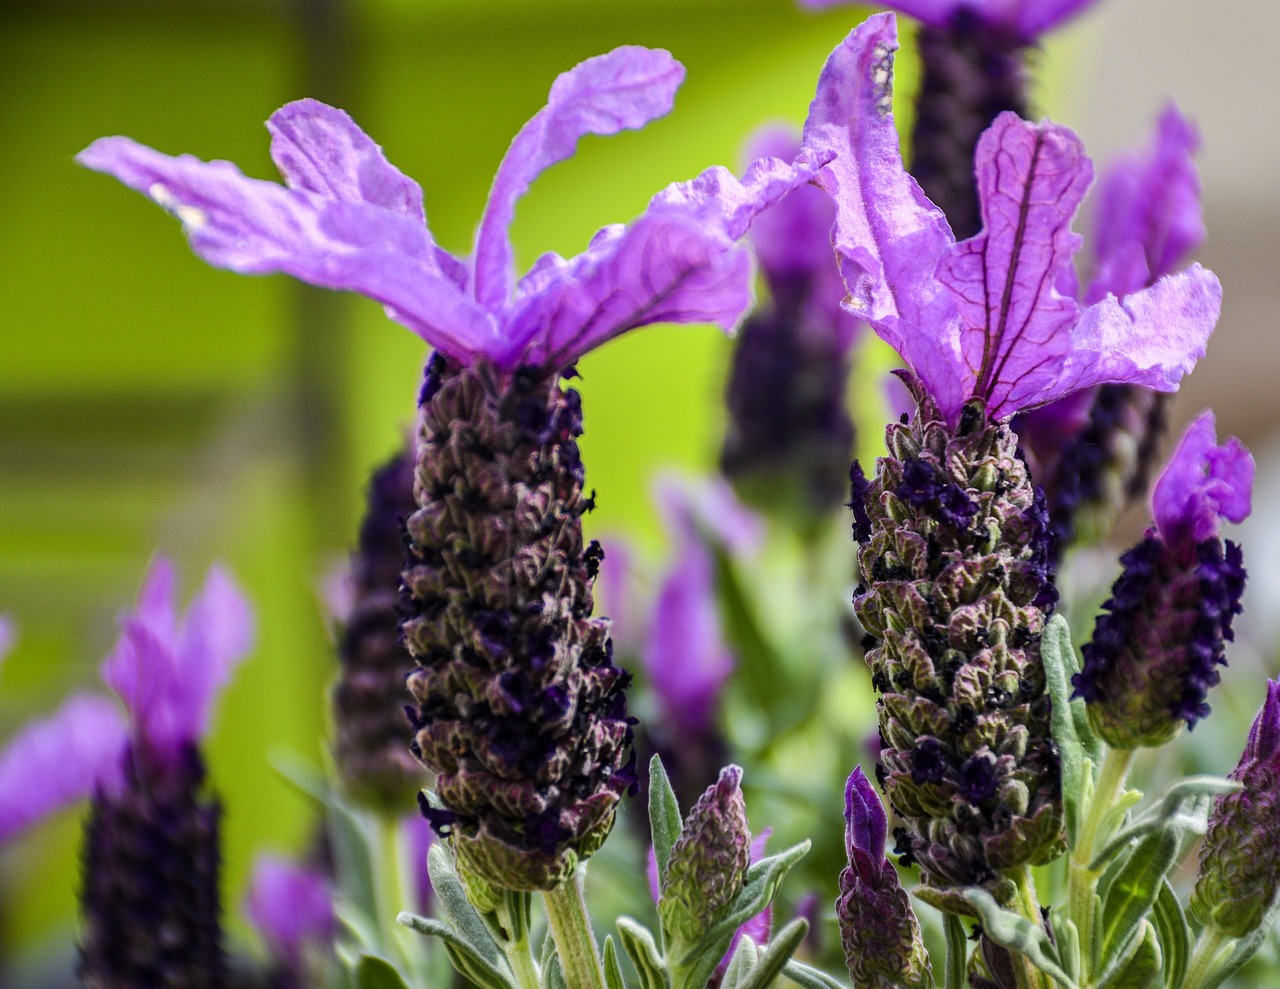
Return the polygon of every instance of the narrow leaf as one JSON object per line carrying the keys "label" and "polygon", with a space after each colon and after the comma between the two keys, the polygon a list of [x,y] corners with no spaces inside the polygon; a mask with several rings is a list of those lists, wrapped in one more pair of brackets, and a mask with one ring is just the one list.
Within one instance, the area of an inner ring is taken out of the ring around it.
{"label": "narrow leaf", "polygon": [[721,984],[723,989],[740,989],[745,983],[756,964],[757,956],[757,949],[753,940],[748,936],[743,936],[739,941],[731,957]]}
{"label": "narrow leaf", "polygon": [[[755,963],[748,976],[739,985],[739,989],[767,989],[782,972],[792,956],[799,947],[808,931],[808,921],[802,918],[796,918],[775,934],[766,947],[762,950],[757,949]],[[751,940],[744,936],[742,942]]]}
{"label": "narrow leaf", "polygon": [[651,932],[646,927],[629,917],[621,916],[616,921],[621,943],[637,972],[640,978],[642,989],[669,989],[669,981],[664,963]]}
{"label": "narrow leaf", "polygon": [[355,813],[334,797],[328,804],[328,823],[334,858],[338,892],[350,911],[352,925],[375,932],[370,947],[383,947],[377,919],[377,900],[373,877],[375,873],[369,833]]}
{"label": "narrow leaf", "polygon": [[544,973],[543,979],[545,989],[568,989],[559,954],[553,955]]}
{"label": "narrow leaf", "polygon": [[1162,881],[1160,892],[1151,911],[1162,949],[1162,963],[1166,989],[1180,989],[1185,977],[1191,949],[1191,932],[1181,904],[1167,878]]}
{"label": "narrow leaf", "polygon": [[501,967],[495,966],[483,957],[465,940],[446,924],[437,920],[402,911],[397,918],[397,922],[424,935],[437,937],[444,941],[455,968],[466,977],[489,989],[518,989],[506,968],[505,960],[501,962]]}
{"label": "narrow leaf", "polygon": [[1165,827],[1182,835],[1204,833],[1213,799],[1239,789],[1240,783],[1209,775],[1187,778],[1169,789],[1155,805],[1112,839],[1089,866],[1097,870],[1122,845]]}
{"label": "narrow leaf", "polygon": [[660,879],[665,876],[672,849],[682,830],[682,821],[676,796],[659,756],[655,754],[650,763],[649,817],[653,845]]}
{"label": "narrow leaf", "polygon": [[355,984],[358,989],[408,989],[407,984],[396,969],[380,957],[365,954],[362,955],[355,972]]}
{"label": "narrow leaf", "polygon": [[603,951],[603,963],[607,989],[627,989],[612,936],[605,936]]}
{"label": "narrow leaf", "polygon": [[1042,971],[1068,989],[1079,989],[1062,968],[1058,960],[1056,950],[1043,929],[1020,916],[1001,908],[986,890],[979,888],[970,888],[963,891],[963,897],[978,913],[985,933],[998,944],[1023,955]]}
{"label": "narrow leaf", "polygon": [[457,937],[489,965],[500,971],[505,964],[505,959],[489,928],[467,898],[464,887],[454,867],[450,852],[440,843],[434,841],[428,853],[428,870],[436,903],[440,912]]}
{"label": "narrow leaf", "polygon": [[1152,908],[1164,885],[1164,877],[1176,862],[1181,842],[1178,834],[1166,829],[1150,835],[1139,844],[1111,884],[1104,897],[1102,958],[1118,958],[1126,951],[1130,940]]}
{"label": "narrow leaf", "polygon": [[802,989],[849,989],[846,985],[835,978],[820,970],[803,963],[792,960],[787,962],[783,968],[783,974]]}
{"label": "narrow leaf", "polygon": [[967,942],[961,918],[953,914],[945,914],[943,917],[946,941],[945,989],[964,989],[967,979]]}
{"label": "narrow leaf", "polygon": [[1082,700],[1072,700],[1072,678],[1079,670],[1068,624],[1061,614],[1055,614],[1047,624],[1042,635],[1040,648],[1051,699],[1051,732],[1060,754],[1061,786],[1069,844],[1073,847],[1080,828],[1080,799],[1084,774],[1091,772],[1088,760],[1097,765],[1098,742],[1089,725]]}
{"label": "narrow leaf", "polygon": [[1137,941],[1133,950],[1098,983],[1098,989],[1148,989],[1161,969],[1161,954],[1154,927],[1149,922],[1143,920],[1141,936]]}

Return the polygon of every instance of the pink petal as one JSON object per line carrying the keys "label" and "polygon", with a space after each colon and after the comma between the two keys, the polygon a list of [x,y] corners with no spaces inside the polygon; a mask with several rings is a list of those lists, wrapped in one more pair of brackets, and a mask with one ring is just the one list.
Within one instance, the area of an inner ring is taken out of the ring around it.
{"label": "pink petal", "polygon": [[1171,546],[1179,547],[1208,540],[1217,536],[1223,519],[1238,523],[1244,520],[1251,510],[1251,498],[1256,469],[1253,456],[1234,436],[1222,445],[1217,444],[1215,416],[1207,409],[1192,421],[1154,485],[1151,498],[1152,514],[1162,539]]}
{"label": "pink petal", "polygon": [[508,234],[517,201],[542,171],[574,154],[579,139],[587,134],[607,135],[641,127],[671,110],[675,92],[684,79],[684,68],[665,51],[627,45],[585,61],[557,78],[551,89],[547,104],[518,132],[497,171],[475,240],[473,289],[476,301],[491,313],[500,312],[507,303],[513,280],[513,254]]}
{"label": "pink petal", "polygon": [[425,226],[410,217],[368,203],[327,200],[307,190],[292,190],[244,176],[228,162],[205,162],[188,155],[171,158],[124,138],[101,138],[78,156],[80,164],[112,175],[128,186],[148,195],[181,219],[194,251],[211,265],[245,273],[283,272],[321,287],[360,292],[390,306],[393,316],[433,345],[468,363],[474,353],[491,353],[499,340],[492,319],[472,303],[440,268]]}
{"label": "pink petal", "polygon": [[0,842],[62,808],[90,795],[98,787],[111,792],[119,786],[122,776],[122,761],[127,735],[125,720],[116,705],[105,698],[89,694],[74,694],[52,716],[23,727],[0,753]]}

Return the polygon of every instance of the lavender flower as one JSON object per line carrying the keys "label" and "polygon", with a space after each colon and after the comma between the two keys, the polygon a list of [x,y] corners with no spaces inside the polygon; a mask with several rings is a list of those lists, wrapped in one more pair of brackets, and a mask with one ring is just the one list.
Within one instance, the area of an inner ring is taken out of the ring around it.
{"label": "lavender flower", "polygon": [[406,449],[374,472],[369,484],[366,514],[361,526],[358,549],[351,557],[352,597],[343,615],[339,641],[342,668],[332,694],[335,735],[333,750],[335,766],[346,791],[353,799],[396,817],[414,805],[414,796],[427,782],[427,775],[408,747],[410,733],[402,709],[412,699],[404,682],[415,662],[400,640],[399,594],[400,574],[405,565],[404,522],[416,509],[413,491],[415,457]]}
{"label": "lavender flower", "polygon": [[197,745],[206,732],[212,702],[251,642],[251,616],[239,592],[221,570],[213,569],[181,620],[174,607],[174,581],[171,566],[163,558],[156,560],[140,594],[137,610],[123,621],[122,635],[103,666],[103,676],[130,712],[131,733],[122,753],[124,780],[118,791],[97,790],[86,830],[80,975],[86,986],[180,985],[217,988],[225,983],[218,886],[220,805],[205,793],[205,770]]}
{"label": "lavender flower", "polygon": [[933,985],[930,961],[922,940],[918,921],[892,863],[885,856],[887,818],[878,796],[858,766],[848,778],[845,793],[846,848],[849,864],[840,875],[836,912],[845,957],[854,989],[930,989]]}
{"label": "lavender flower", "polygon": [[1191,727],[1209,713],[1206,692],[1219,681],[1218,665],[1224,664],[1224,641],[1232,639],[1232,619],[1239,613],[1245,578],[1240,547],[1219,537],[1222,520],[1241,521],[1249,514],[1255,468],[1252,456],[1236,438],[1217,446],[1214,417],[1208,410],[1193,421],[1152,490],[1154,525],[1140,542],[1121,557],[1124,568],[1098,618],[1092,641],[1083,648],[1084,666],[1074,679],[1077,694],[1086,700],[1090,720],[1098,734],[1112,746],[1127,749],[1165,744],[1185,725]]}
{"label": "lavender flower", "polygon": [[[729,420],[720,458],[723,470],[744,497],[762,507],[783,511],[807,528],[843,502],[842,476],[853,445],[853,424],[846,406],[849,352],[860,324],[839,306],[845,291],[829,247],[828,234],[835,213],[829,198],[815,187],[798,188],[760,216],[753,225],[751,236],[771,297],[745,321],[734,348],[726,395]],[[758,134],[750,146],[752,156],[773,155],[790,161],[799,153],[799,139],[787,129],[769,128]]]}
{"label": "lavender flower", "polygon": [[669,110],[684,69],[664,51],[626,47],[584,62],[556,80],[546,105],[520,130],[499,167],[467,264],[440,248],[429,235],[419,187],[395,169],[345,113],[311,100],[289,104],[271,117],[272,153],[289,187],[247,179],[229,164],[167,157],[120,137],[99,140],[78,159],[152,196],[182,219],[194,250],[212,264],[244,272],[282,271],[319,285],[367,294],[437,349],[421,391],[415,491],[419,507],[407,523],[411,560],[405,574],[405,642],[419,666],[408,683],[416,699],[414,750],[438,776],[440,807],[424,807],[437,830],[450,835],[460,869],[494,885],[519,890],[550,889],[565,879],[607,836],[619,796],[636,782],[623,691],[627,677],[611,663],[606,624],[589,616],[598,549],[583,546],[580,517],[590,507],[576,441],[582,429],[579,395],[560,386],[561,373],[584,353],[628,329],[660,321],[734,323],[751,300],[750,258],[736,242],[757,212],[811,177],[827,158],[755,162],[741,183],[722,167],[661,191],[632,225],[605,227],[575,259],[546,253],[517,281],[508,230],[517,200],[543,170],[572,155],[581,136],[638,128]]}
{"label": "lavender flower", "polygon": [[[1032,459],[1035,475],[1045,488],[1059,549],[1078,537],[1086,539],[1103,537],[1126,502],[1147,487],[1157,446],[1167,424],[1169,397],[1137,385],[1105,384],[1030,412],[1014,423]],[[1181,267],[1204,238],[1199,179],[1193,159],[1200,138],[1194,126],[1171,105],[1161,115],[1154,140],[1146,150],[1122,157],[1104,172],[1091,199],[1094,230],[1092,272],[1084,299],[1093,303],[1111,293],[1122,299]]]}
{"label": "lavender flower", "polygon": [[1123,308],[1112,296],[1083,310],[1054,287],[1080,243],[1068,226],[1092,173],[1076,135],[1048,122],[1033,126],[1006,112],[980,139],[975,165],[985,230],[957,244],[941,215],[902,167],[891,112],[892,58],[896,43],[893,15],[878,15],[853,32],[826,63],[805,129],[806,146],[839,153],[817,180],[837,202],[832,238],[854,310],[904,356],[918,411],[910,425],[892,425],[872,482],[855,466],[852,504],[862,577],[854,607],[869,635],[867,661],[881,693],[882,763],[878,773],[892,804],[906,823],[899,846],[924,868],[922,897],[946,911],[970,912],[958,888],[982,884],[1001,902],[1013,895],[1015,870],[1049,861],[1064,849],[1057,756],[1050,734],[1039,638],[1055,598],[1044,500],[1032,487],[1007,419],[1017,412],[1112,379],[1171,390],[1201,352],[1217,313],[1220,291],[1214,276],[1197,267],[1129,296]]}
{"label": "lavender flower", "polygon": [[1241,789],[1217,798],[1200,852],[1199,871],[1190,902],[1191,912],[1202,924],[1212,925],[1228,937],[1242,938],[1258,928],[1275,901],[1280,878],[1280,797],[1275,784],[1280,771],[1280,683],[1268,680],[1267,697],[1252,726],[1246,747],[1237,766],[1227,778],[1241,782]]}
{"label": "lavender flower", "polygon": [[742,770],[735,765],[722,770],[716,783],[707,789],[690,810],[681,834],[674,845],[665,871],[661,876],[658,911],[667,936],[685,943],[695,943],[719,918],[742,889],[751,860],[751,836],[740,786]]}
{"label": "lavender flower", "polygon": [[17,634],[16,627],[9,615],[0,613],[0,664],[15,645]]}
{"label": "lavender flower", "polygon": [[290,860],[261,853],[255,858],[244,909],[265,942],[276,970],[274,985],[282,989],[312,984],[316,973],[310,971],[316,956],[322,957],[329,952],[337,927],[332,898],[333,892],[327,877]]}

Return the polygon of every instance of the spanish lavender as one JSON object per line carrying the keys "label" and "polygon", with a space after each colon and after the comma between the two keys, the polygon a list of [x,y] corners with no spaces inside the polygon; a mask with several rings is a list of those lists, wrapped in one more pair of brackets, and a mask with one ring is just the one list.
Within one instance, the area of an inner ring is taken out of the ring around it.
{"label": "spanish lavender", "polygon": [[1083,647],[1084,668],[1074,678],[1077,695],[1085,699],[1093,729],[1112,747],[1126,749],[1165,744],[1185,725],[1192,727],[1209,713],[1206,692],[1221,679],[1216,667],[1224,664],[1224,641],[1232,639],[1232,620],[1240,611],[1245,578],[1240,546],[1219,536],[1222,520],[1241,522],[1249,513],[1255,468],[1253,458],[1235,437],[1218,446],[1213,414],[1206,411],[1193,421],[1153,488],[1151,506],[1155,523],[1140,542],[1120,557],[1124,568],[1098,618],[1091,642]]}
{"label": "spanish lavender", "polygon": [[933,989],[932,968],[921,937],[919,924],[894,866],[885,855],[887,820],[882,803],[859,766],[848,778],[845,793],[845,844],[849,864],[840,875],[836,912],[845,958],[854,989]]}
{"label": "spanish lavender", "polygon": [[[750,233],[770,296],[744,323],[734,348],[726,392],[728,423],[720,457],[721,469],[747,501],[791,516],[802,529],[810,528],[843,501],[842,475],[853,445],[854,431],[846,400],[850,352],[859,322],[840,308],[844,289],[827,240],[834,212],[829,198],[816,188],[802,186],[757,218]],[[750,146],[752,156],[774,155],[790,161],[799,152],[799,139],[787,130],[772,127],[758,134]]]}
{"label": "spanish lavender", "polygon": [[413,806],[415,794],[428,782],[426,773],[407,747],[410,733],[402,709],[412,699],[404,683],[415,662],[400,639],[399,576],[405,565],[404,522],[417,508],[414,496],[414,456],[406,449],[376,470],[369,481],[366,513],[360,531],[358,548],[350,560],[351,601],[341,618],[339,649],[342,665],[331,698],[334,714],[333,762],[347,794],[356,801],[397,817]]}
{"label": "spanish lavender", "polygon": [[869,635],[867,660],[882,698],[879,707],[884,747],[879,775],[892,805],[905,821],[899,847],[924,868],[921,897],[949,912],[972,912],[960,889],[978,885],[1032,917],[1024,867],[1049,861],[1064,848],[1058,769],[1038,640],[1055,597],[1043,501],[1032,487],[1007,420],[1014,414],[1104,381],[1127,381],[1171,391],[1201,353],[1216,318],[1221,293],[1215,277],[1196,266],[1130,296],[1124,308],[1111,296],[1083,310],[1055,287],[1081,241],[1068,227],[1093,174],[1078,138],[1065,127],[1001,114],[978,143],[975,165],[984,230],[958,244],[941,214],[902,167],[891,111],[892,62],[897,38],[892,15],[877,15],[852,33],[826,63],[805,129],[805,146],[839,153],[817,179],[838,205],[832,238],[854,311],[905,358],[918,409],[911,423],[887,428],[888,457],[880,459],[872,482],[855,465],[853,505],[862,579],[854,606]]}
{"label": "spanish lavender", "polygon": [[323,978],[325,965],[332,952],[332,945],[337,926],[334,910],[332,884],[327,876],[294,861],[262,853],[254,861],[245,910],[267,947],[272,962],[271,989],[303,989]]}

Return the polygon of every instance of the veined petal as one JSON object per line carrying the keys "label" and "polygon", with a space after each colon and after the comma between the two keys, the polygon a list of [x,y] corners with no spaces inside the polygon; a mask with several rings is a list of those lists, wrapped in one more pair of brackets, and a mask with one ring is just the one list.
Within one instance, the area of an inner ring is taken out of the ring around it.
{"label": "veined petal", "polygon": [[467,274],[465,264],[435,243],[428,230],[421,187],[387,160],[380,146],[370,139],[346,112],[313,99],[301,99],[285,105],[270,116],[266,126],[271,134],[271,155],[289,188],[309,191],[327,199],[366,203],[399,213],[427,229],[428,248],[441,272],[463,290]]}
{"label": "veined petal", "polygon": [[236,585],[222,569],[216,566],[210,569],[203,588],[189,606],[182,623],[174,652],[178,675],[170,702],[174,709],[174,720],[183,725],[189,737],[202,737],[207,730],[211,705],[217,694],[229,679],[234,669],[250,650],[254,635],[254,620],[249,604]]}
{"label": "veined petal", "polygon": [[1121,298],[1167,274],[1183,263],[1204,239],[1205,230],[1200,199],[1200,181],[1193,157],[1201,142],[1194,124],[1170,104],[1162,113],[1153,145],[1141,152],[1120,158],[1102,173],[1092,202],[1095,221],[1092,244],[1099,263],[1085,300],[1092,303],[1111,293]]}
{"label": "veined petal", "polygon": [[271,115],[266,125],[271,135],[271,155],[289,188],[313,192],[324,198],[372,204],[404,215],[425,225],[426,220],[421,187],[388,162],[381,148],[343,111],[313,99],[302,99],[287,104]]}
{"label": "veined petal", "polygon": [[1239,523],[1249,515],[1256,468],[1254,458],[1238,439],[1231,437],[1221,445],[1217,444],[1215,416],[1207,409],[1190,424],[1153,487],[1151,502],[1153,517],[1162,539],[1171,546],[1193,545],[1217,537],[1223,519]]}
{"label": "veined petal", "polygon": [[543,265],[542,285],[540,290],[521,297],[506,322],[508,345],[498,362],[507,367],[523,362],[560,368],[606,341],[630,329],[655,322],[713,322],[730,329],[752,301],[750,253],[692,217],[675,212],[647,213],[627,228],[613,228],[611,236],[596,239],[588,251],[569,262]]}
{"label": "veined petal", "polygon": [[[1008,416],[1021,408],[1010,399],[1012,391],[1027,395],[1037,382],[1051,383],[1068,357],[1079,309],[1074,299],[1059,294],[1055,283],[1080,246],[1081,238],[1070,230],[1070,222],[1092,179],[1092,167],[1077,136],[1068,129],[1048,122],[1033,126],[1009,111],[1000,115],[979,141],[975,160],[984,230],[951,249],[938,267],[938,279],[951,290],[960,314],[965,394],[984,397],[992,417]],[[959,411],[940,402],[940,409],[951,418]]]}
{"label": "veined petal", "polygon": [[306,190],[287,190],[273,183],[247,178],[230,162],[204,162],[191,156],[169,157],[125,138],[100,138],[76,158],[82,165],[111,174],[128,186],[148,195],[179,218],[196,253],[211,265],[245,273],[282,272],[323,287],[360,292],[392,308],[394,316],[427,341],[467,364],[476,352],[489,353],[499,340],[492,319],[467,298],[439,267],[425,226],[405,215],[367,203],[328,200]]}
{"label": "veined petal", "polygon": [[903,166],[892,114],[892,65],[898,45],[894,15],[878,13],[854,30],[830,56],[821,74],[804,131],[803,145],[815,153],[835,152],[838,156],[820,172],[817,182],[836,202],[836,218],[831,237],[848,294],[845,309],[871,323],[877,333],[902,355],[939,400],[958,407],[967,396],[960,390],[958,320],[951,296],[935,277],[936,266],[955,241],[943,213],[932,205]]}
{"label": "veined petal", "polygon": [[109,791],[116,789],[121,781],[127,733],[125,720],[118,707],[106,698],[89,694],[71,695],[52,716],[23,727],[0,753],[0,842],[69,804],[86,797],[99,787]]}
{"label": "veined petal", "polygon": [[573,155],[580,138],[587,134],[609,135],[628,129],[636,129],[671,111],[675,92],[684,79],[684,68],[665,50],[626,46],[587,60],[557,78],[550,91],[547,105],[530,119],[513,140],[495,176],[475,241],[473,287],[475,300],[490,313],[499,313],[508,301],[513,282],[513,253],[508,234],[517,201],[541,171]]}

